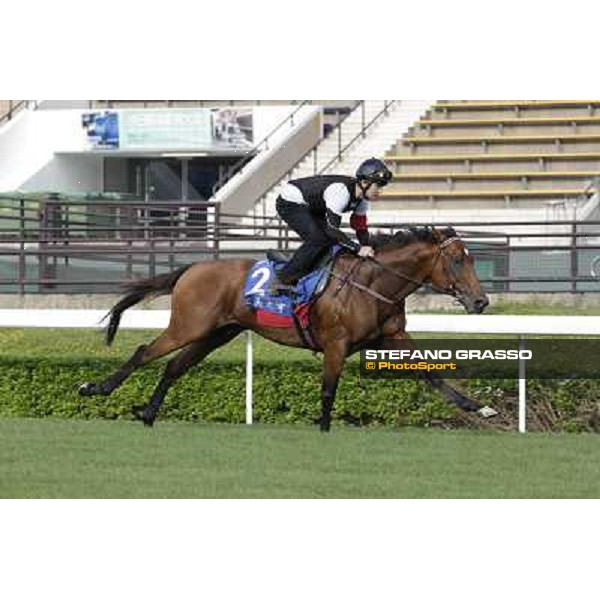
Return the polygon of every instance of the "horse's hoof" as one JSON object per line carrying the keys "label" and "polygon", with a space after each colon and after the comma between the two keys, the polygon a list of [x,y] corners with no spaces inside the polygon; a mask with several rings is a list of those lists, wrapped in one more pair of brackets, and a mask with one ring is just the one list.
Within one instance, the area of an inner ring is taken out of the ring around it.
{"label": "horse's hoof", "polygon": [[485,418],[490,418],[498,415],[500,413],[494,409],[488,406],[485,406],[481,408],[476,412],[482,417]]}
{"label": "horse's hoof", "polygon": [[330,429],[331,425],[331,421],[325,419],[322,415],[316,419],[312,420],[314,424],[319,426],[320,431],[324,432],[328,432]]}
{"label": "horse's hoof", "polygon": [[96,384],[91,382],[86,382],[80,385],[78,389],[78,393],[80,396],[89,397],[97,394],[98,392]]}
{"label": "horse's hoof", "polygon": [[140,421],[147,427],[152,427],[154,423],[154,419],[147,416],[145,412],[145,406],[137,405],[132,407],[131,411],[133,415],[136,419]]}

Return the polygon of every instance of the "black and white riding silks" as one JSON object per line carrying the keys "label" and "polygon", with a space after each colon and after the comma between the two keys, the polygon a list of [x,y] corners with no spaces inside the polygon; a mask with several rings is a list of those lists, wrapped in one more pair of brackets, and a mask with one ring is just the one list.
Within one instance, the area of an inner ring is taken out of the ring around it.
{"label": "black and white riding silks", "polygon": [[368,210],[368,203],[365,199],[356,197],[356,179],[352,177],[333,175],[326,175],[293,180],[283,187],[276,204],[278,215],[305,241],[288,263],[279,273],[279,277],[282,282],[292,282],[308,272],[319,256],[333,243],[339,243],[356,251],[361,247],[340,230],[342,214],[352,212],[351,225],[356,231],[360,244],[364,245],[368,243],[368,231],[366,227],[366,214]]}
{"label": "black and white riding silks", "polygon": [[366,215],[368,210],[368,202],[364,199],[357,199],[355,194],[356,184],[356,179],[352,177],[333,175],[323,175],[289,181],[282,189],[279,196],[286,201],[309,206],[313,214],[326,215],[327,209],[341,218],[342,213],[351,212],[357,215]]}

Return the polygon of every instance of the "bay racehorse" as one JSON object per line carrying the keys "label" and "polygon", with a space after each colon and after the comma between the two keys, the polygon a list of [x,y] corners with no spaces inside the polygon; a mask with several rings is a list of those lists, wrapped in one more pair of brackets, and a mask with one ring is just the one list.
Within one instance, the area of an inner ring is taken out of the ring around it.
{"label": "bay racehorse", "polygon": [[[337,385],[347,357],[364,348],[385,349],[388,345],[398,349],[398,344],[414,347],[406,331],[405,298],[425,284],[458,300],[469,313],[481,313],[489,303],[474,270],[473,261],[464,243],[452,228],[440,229],[425,227],[400,231],[393,235],[376,235],[372,242],[376,252],[374,259],[363,259],[346,252],[339,255],[332,269],[329,283],[311,311],[311,324],[317,348],[324,355],[321,397],[322,407],[319,423],[322,431],[329,431]],[[117,331],[122,312],[146,298],[171,294],[171,313],[169,327],[148,345],[141,345],[117,371],[100,383],[86,382],[79,387],[82,396],[109,395],[137,368],[178,350],[178,354],[170,360],[148,404],[132,408],[134,415],[149,427],[153,424],[170,386],[180,377],[210,353],[248,329],[280,344],[308,348],[305,336],[295,329],[272,328],[259,325],[254,311],[246,305],[243,295],[245,279],[253,263],[249,260],[230,259],[195,263],[155,278],[127,284],[128,293],[110,310],[105,342],[110,345]],[[477,411],[485,417],[495,414],[491,408],[481,407],[433,373],[422,372],[421,376],[464,411]]]}

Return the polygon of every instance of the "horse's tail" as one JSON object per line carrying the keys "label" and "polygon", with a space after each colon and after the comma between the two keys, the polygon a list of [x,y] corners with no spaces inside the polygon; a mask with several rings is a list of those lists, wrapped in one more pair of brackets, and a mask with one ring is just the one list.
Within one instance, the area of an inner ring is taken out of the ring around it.
{"label": "horse's tail", "polygon": [[180,278],[192,265],[187,265],[173,272],[148,279],[134,282],[125,285],[124,288],[130,292],[112,307],[102,320],[103,321],[110,316],[110,320],[106,329],[106,344],[111,345],[117,332],[120,322],[122,313],[126,310],[144,299],[170,294]]}

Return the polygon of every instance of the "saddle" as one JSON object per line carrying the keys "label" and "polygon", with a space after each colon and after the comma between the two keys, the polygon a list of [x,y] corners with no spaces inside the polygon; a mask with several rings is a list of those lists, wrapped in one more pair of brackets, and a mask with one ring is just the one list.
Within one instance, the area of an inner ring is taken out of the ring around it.
{"label": "saddle", "polygon": [[256,311],[257,323],[264,326],[280,328],[288,328],[296,326],[304,338],[310,327],[310,309],[324,290],[329,280],[329,275],[336,257],[343,248],[334,245],[319,262],[313,271],[299,280],[289,293],[274,295],[269,294],[270,283],[275,276],[275,270],[280,268],[287,262],[288,257],[276,251],[268,251],[266,259],[256,262],[251,268],[246,279],[244,287],[244,296],[247,306]]}

